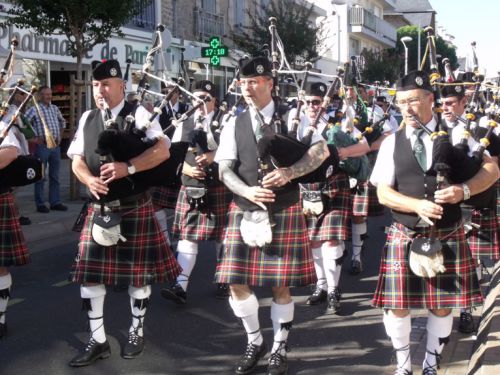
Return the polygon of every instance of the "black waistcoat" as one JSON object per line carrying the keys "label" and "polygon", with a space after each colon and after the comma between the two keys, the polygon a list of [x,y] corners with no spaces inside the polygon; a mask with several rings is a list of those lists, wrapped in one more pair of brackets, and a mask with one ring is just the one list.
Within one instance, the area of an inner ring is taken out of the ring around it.
{"label": "black waistcoat", "polygon": [[[96,153],[98,139],[100,134],[104,129],[104,123],[100,109],[94,109],[89,114],[85,123],[83,132],[84,134],[84,155],[86,163],[89,169],[94,176],[100,176],[100,155]],[[110,183],[108,186],[110,190],[108,194],[102,198],[104,201],[108,201],[136,194],[142,192],[136,189],[128,178],[121,178]],[[115,119],[119,129],[123,129],[126,116],[132,113],[134,108],[132,105],[125,101],[124,106],[118,115]],[[144,192],[145,188],[140,190]],[[105,161],[109,163],[109,159]]]}
{"label": "black waistcoat", "polygon": [[[393,156],[395,168],[395,189],[402,194],[419,199],[425,199],[433,201],[434,193],[436,189],[436,173],[431,165],[429,171],[423,172],[415,157],[411,147],[411,142],[406,136],[404,128],[395,132],[395,147]],[[437,228],[444,228],[451,227],[461,219],[461,213],[459,204],[443,204],[443,218],[436,223]],[[414,213],[405,213],[392,210],[394,220],[404,225],[409,228],[414,228],[419,221],[419,216]]]}
{"label": "black waistcoat", "polygon": [[[245,111],[236,118],[235,127],[235,137],[237,145],[237,160],[235,166],[235,172],[241,179],[245,183],[250,186],[258,186],[258,174],[259,164],[257,158],[257,146],[249,111]],[[274,191],[276,195],[275,201],[271,206],[274,211],[278,211],[291,206],[299,200],[299,189],[297,183],[291,183],[280,189]],[[262,209],[260,207],[251,202],[239,195],[235,194],[234,199],[235,202],[241,209],[250,211]]]}

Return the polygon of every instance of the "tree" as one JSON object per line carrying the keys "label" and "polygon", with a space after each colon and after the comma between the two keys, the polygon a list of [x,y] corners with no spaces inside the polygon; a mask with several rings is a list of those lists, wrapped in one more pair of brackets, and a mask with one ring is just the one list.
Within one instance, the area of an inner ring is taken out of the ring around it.
{"label": "tree", "polygon": [[310,6],[300,5],[295,1],[291,0],[272,0],[266,5],[262,5],[262,2],[253,0],[253,5],[256,12],[247,11],[250,21],[250,26],[245,27],[242,36],[235,35],[234,40],[236,45],[252,56],[262,55],[264,49],[270,45],[271,37],[268,29],[269,23],[269,17],[275,17],[277,20],[277,31],[283,43],[287,60],[293,65],[298,57],[306,61],[314,61],[318,59],[317,49],[321,43],[319,36],[321,27],[311,24],[310,19],[314,5],[310,3]]}
{"label": "tree", "polygon": [[375,52],[371,50],[364,49],[361,54],[364,59],[364,68],[362,72],[362,77],[365,82],[388,81],[392,83],[396,81],[399,75],[399,61],[397,56],[393,54],[390,54],[388,50],[383,50],[379,52]]}
{"label": "tree", "polygon": [[[77,73],[76,79],[82,80],[82,61],[85,54],[98,44],[103,43],[109,39],[113,33],[123,36],[120,29],[130,18],[141,11],[151,0],[24,0],[11,0],[13,7],[7,11],[9,17],[0,26],[14,25],[18,27],[30,29],[41,35],[65,35],[69,43],[69,49],[72,56],[76,57]],[[77,109],[81,111],[81,95],[77,95],[78,100]]]}
{"label": "tree", "polygon": [[[412,38],[412,42],[406,42],[408,49],[408,67],[409,71],[419,69],[421,62],[419,62],[417,67],[419,30],[418,26],[405,26],[397,29],[397,39],[398,41],[394,49],[389,50],[389,54],[399,56],[401,63],[401,67],[404,62],[404,47],[400,41],[403,36],[408,36]],[[449,46],[440,36],[436,36],[435,40],[436,42],[436,53],[442,57],[438,59],[439,64],[444,57],[448,58],[453,69],[458,68],[456,51],[454,47]],[[424,56],[427,44],[427,40],[425,32],[421,29],[420,31],[421,45],[421,51],[420,55],[422,60]],[[429,66],[428,55],[424,65],[424,69],[428,69]],[[440,63],[439,66],[440,70],[442,74],[444,74],[443,67]]]}

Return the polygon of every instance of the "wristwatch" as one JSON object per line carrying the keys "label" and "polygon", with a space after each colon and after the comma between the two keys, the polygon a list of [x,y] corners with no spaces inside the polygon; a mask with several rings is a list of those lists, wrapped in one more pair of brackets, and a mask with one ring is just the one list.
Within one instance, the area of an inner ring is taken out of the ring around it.
{"label": "wristwatch", "polygon": [[464,197],[463,200],[465,201],[469,199],[471,195],[470,190],[470,189],[466,183],[462,184],[463,193]]}
{"label": "wristwatch", "polygon": [[129,161],[127,161],[127,166],[128,174],[130,175],[134,175],[132,174],[136,173],[136,169],[134,165]]}

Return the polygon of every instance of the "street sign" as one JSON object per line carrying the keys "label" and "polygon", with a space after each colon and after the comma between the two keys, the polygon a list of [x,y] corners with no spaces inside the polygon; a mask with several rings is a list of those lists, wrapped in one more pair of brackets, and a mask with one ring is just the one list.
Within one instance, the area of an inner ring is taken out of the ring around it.
{"label": "street sign", "polygon": [[209,58],[210,65],[215,66],[220,66],[220,58],[228,55],[228,48],[225,46],[223,46],[219,37],[212,37],[209,41],[209,47],[201,47],[201,54],[203,58]]}

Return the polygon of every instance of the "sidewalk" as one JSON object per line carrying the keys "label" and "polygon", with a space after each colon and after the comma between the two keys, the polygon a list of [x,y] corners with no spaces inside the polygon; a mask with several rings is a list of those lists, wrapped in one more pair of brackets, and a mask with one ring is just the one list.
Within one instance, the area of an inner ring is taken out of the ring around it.
{"label": "sidewalk", "polygon": [[[445,348],[439,375],[492,375],[500,374],[500,261],[491,271],[490,291],[486,298],[483,308],[476,309],[473,314],[476,323],[481,322],[479,327],[477,336],[465,335],[457,332],[459,311],[455,311],[455,322],[449,344]],[[69,207],[66,212],[55,211],[45,214],[36,212],[34,200],[34,189],[33,185],[22,187],[16,190],[16,202],[22,215],[31,218],[32,224],[22,227],[31,253],[35,253],[54,246],[74,243],[78,238],[78,234],[71,230],[84,202],[83,198],[75,201],[69,201],[69,188],[70,162],[67,158],[61,161],[61,170],[60,177],[62,202]],[[425,333],[426,319],[424,312],[421,317],[416,313],[412,323],[412,361],[415,368],[420,367],[425,354],[426,337]]]}

